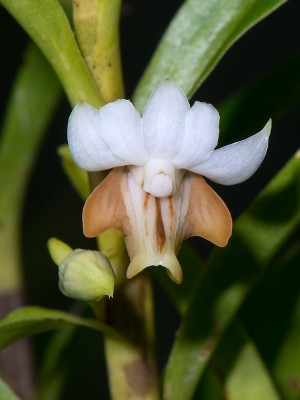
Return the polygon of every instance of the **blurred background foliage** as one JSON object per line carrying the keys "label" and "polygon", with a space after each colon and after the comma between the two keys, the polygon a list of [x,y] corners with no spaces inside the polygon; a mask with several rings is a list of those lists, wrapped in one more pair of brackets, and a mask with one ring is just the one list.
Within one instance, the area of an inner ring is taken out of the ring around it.
{"label": "blurred background foliage", "polygon": [[[300,99],[300,26],[299,22],[300,4],[298,0],[289,0],[279,9],[255,26],[234,44],[194,96],[192,101],[197,100],[209,102],[220,108],[221,118],[220,143],[225,144],[256,132],[272,114],[275,93],[281,93],[279,102],[275,104],[276,115],[273,126],[268,154],[261,168],[250,180],[240,185],[229,187],[212,185],[224,200],[235,218],[239,215],[269,181],[283,166],[299,147]],[[57,270],[47,253],[46,242],[50,237],[55,236],[75,247],[86,248],[96,247],[95,243],[83,237],[81,225],[82,202],[71,186],[62,170],[57,148],[66,141],[66,129],[70,108],[66,99],[62,96],[54,117],[49,126],[29,182],[22,220],[22,248],[26,295],[28,303],[48,307],[69,310],[74,303],[59,292],[57,284]],[[239,312],[239,316],[262,356],[267,366],[275,376],[276,384],[286,399],[296,400],[300,397],[300,376],[283,376],[281,369],[288,370],[290,364],[300,361],[300,333],[299,262],[299,227],[277,258],[268,267]],[[121,21],[121,44],[126,97],[130,98],[166,26],[182,2],[174,0],[152,1],[127,0],[123,2]],[[68,365],[68,374],[64,368],[59,368],[53,381],[58,389],[65,376],[67,381],[61,399],[108,398],[107,381],[102,344],[96,331],[79,328],[76,332],[62,360],[61,356],[64,346],[63,333],[54,333],[62,336],[60,349],[57,353],[57,362]],[[2,117],[10,90],[18,69],[24,61],[23,56],[29,39],[18,24],[1,7],[0,22],[2,59],[0,111]],[[158,335],[157,351],[160,370],[166,362],[180,320],[178,313],[169,299],[159,286],[155,285],[155,299],[157,310],[157,332],[164,332]],[[46,346],[54,334],[48,333],[33,337],[35,364],[40,373],[47,375],[47,368],[42,362]],[[213,246],[198,238],[191,241],[195,249],[203,258],[208,255]],[[233,122],[222,121],[222,115],[231,112],[237,117]],[[222,399],[222,393],[216,392],[215,399]],[[201,387],[198,392],[202,396],[206,389]],[[226,143],[222,139],[222,132],[226,132]],[[42,374],[40,385],[44,383]],[[289,357],[292,351],[295,358]]]}

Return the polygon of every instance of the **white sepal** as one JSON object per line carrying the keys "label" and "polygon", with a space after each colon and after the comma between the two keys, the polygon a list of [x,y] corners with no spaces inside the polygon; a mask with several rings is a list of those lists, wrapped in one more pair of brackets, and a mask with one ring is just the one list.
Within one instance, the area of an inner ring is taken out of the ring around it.
{"label": "white sepal", "polygon": [[259,167],[263,160],[266,154],[271,127],[271,121],[270,119],[262,130],[256,134],[244,140],[223,147],[214,151],[209,159],[202,163],[190,168],[191,171],[206,177],[218,183],[226,185],[231,185],[240,183],[251,177]]}
{"label": "white sepal", "polygon": [[123,100],[118,100],[107,105],[98,110],[83,102],[78,103],[70,115],[68,126],[68,141],[71,154],[76,164],[81,168],[90,171],[97,171],[130,164],[139,165],[146,161],[146,153],[142,133],[142,122],[140,116],[129,101]]}
{"label": "white sepal", "polygon": [[111,152],[109,148],[103,151],[103,143],[101,139],[101,126],[99,120],[99,113],[96,109],[84,102],[80,102],[74,108],[69,118],[68,127],[68,141],[70,152],[75,163],[81,168],[90,171],[94,171],[99,170],[99,152],[102,156],[100,162],[106,166],[118,161]]}
{"label": "white sepal", "polygon": [[163,158],[167,160],[171,160],[178,150],[184,130],[184,121],[186,113],[190,110],[188,101],[185,95],[179,87],[171,80],[167,79],[160,84],[154,91],[150,97],[143,113],[144,131],[145,142],[149,153],[150,158]]}

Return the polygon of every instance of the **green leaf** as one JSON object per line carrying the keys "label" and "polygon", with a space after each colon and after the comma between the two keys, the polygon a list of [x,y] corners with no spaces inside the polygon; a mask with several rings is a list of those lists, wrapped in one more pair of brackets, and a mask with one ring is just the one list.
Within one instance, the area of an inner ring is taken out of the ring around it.
{"label": "green leaf", "polygon": [[[269,373],[263,362],[259,353],[255,345],[246,334],[238,322],[234,321],[222,339],[210,365],[210,367],[204,375],[194,399],[200,399],[219,400],[223,399],[234,400],[251,400],[255,399],[274,400],[279,400],[280,397]],[[185,266],[185,273],[183,283],[175,290],[173,286],[175,285],[165,274],[159,273],[158,268],[153,270],[154,275],[157,279],[172,301],[181,315],[184,315],[186,309],[195,283],[202,268],[203,263],[192,248],[185,242],[180,262]]]}
{"label": "green leaf", "polygon": [[76,325],[86,327],[100,331],[118,340],[124,341],[122,337],[112,328],[107,325],[96,320],[83,318],[62,311],[31,306],[27,307],[21,308],[13,312],[0,322],[0,350],[13,342],[22,338],[43,332],[68,326]]}
{"label": "green leaf", "polygon": [[96,88],[78,48],[74,36],[67,18],[61,6],[57,0],[0,0],[0,2],[7,10],[19,23],[29,35],[33,39],[44,54],[56,72],[65,90],[71,104],[73,107],[77,102],[84,100],[98,109],[104,102]]}
{"label": "green leaf", "polygon": [[[223,399],[234,400],[251,400],[255,399],[274,400],[280,399],[274,384],[270,375],[262,360],[260,355],[255,345],[246,334],[239,324],[234,321],[222,339],[217,351],[208,370],[204,375],[194,399],[200,399],[219,400]],[[200,259],[190,246],[185,245],[183,260],[180,260],[186,269],[183,282],[178,288],[177,293],[174,289],[174,284],[165,274],[161,274],[157,268],[153,270],[154,275],[175,305],[180,314],[184,315],[195,283],[203,265]]]}
{"label": "green leaf", "polygon": [[34,398],[37,400],[41,399],[46,400],[58,399],[64,384],[72,362],[70,345],[77,330],[77,326],[70,326],[54,333],[47,347],[44,355],[42,364],[39,369],[38,376],[36,381],[35,396]]}
{"label": "green leaf", "polygon": [[280,396],[265,365],[264,364],[258,351],[254,344],[247,335],[238,323],[234,322],[229,328],[225,334],[212,360],[212,367],[217,371],[217,376],[221,377],[221,382],[226,399],[233,400],[252,400],[256,399],[273,400],[280,400]]}
{"label": "green leaf", "polygon": [[193,95],[221,58],[235,41],[254,25],[285,2],[287,0],[232,0],[229,4],[228,0],[186,0],[173,19],[161,40],[134,94],[134,103],[138,110],[142,112],[150,94],[159,83],[168,77],[172,79],[181,87],[189,98]]}
{"label": "green leaf", "polygon": [[[194,399],[208,399],[248,400],[258,399],[271,400],[276,400],[280,399],[269,372],[265,366],[255,345],[250,339],[238,323],[234,321],[222,339],[210,365],[203,378]],[[185,266],[185,271],[183,283],[175,290],[173,282],[164,274],[160,273],[160,269],[154,269],[153,273],[174,304],[181,315],[184,315],[187,306],[196,280],[199,274],[202,269],[203,263],[192,248],[185,242],[180,262]]]}
{"label": "green leaf", "polygon": [[251,335],[256,342],[269,368],[272,372],[278,387],[283,394],[285,399],[292,400],[298,399],[300,394],[300,350],[299,346],[300,328],[300,271],[299,267],[300,263],[300,243],[298,241],[284,251],[282,255],[274,260],[243,306],[241,313],[241,317],[245,326],[247,326]]}
{"label": "green leaf", "polygon": [[222,389],[218,373],[217,373],[210,367],[206,369],[202,379],[198,387],[195,395],[192,400],[201,400],[205,399],[212,400],[226,400],[225,395],[222,390]]}
{"label": "green leaf", "polygon": [[48,63],[38,49],[32,44],[29,45],[25,53],[24,62],[15,81],[8,104],[1,133],[0,158],[0,181],[1,187],[0,212],[3,212],[3,217],[10,217],[16,213],[20,209],[24,199],[24,193],[30,172],[37,155],[38,150],[49,122],[61,98],[62,92],[61,87],[56,77]]}
{"label": "green leaf", "polygon": [[61,98],[62,92],[61,87],[53,71],[39,50],[31,43],[26,50],[23,63],[18,73],[9,98],[1,132],[0,155],[0,184],[1,188],[0,201],[0,219],[1,223],[0,238],[0,292],[16,289],[21,285],[19,247],[19,227],[22,209],[27,186],[31,173],[42,139],[46,133],[48,124],[56,109]]}
{"label": "green leaf", "polygon": [[280,400],[281,398],[268,370],[265,365],[255,345],[244,331],[239,323],[233,322],[223,337],[217,350],[210,364],[210,368],[206,369],[200,384],[195,395],[194,400],[200,399],[231,400],[254,400],[258,399],[271,400]]}
{"label": "green leaf", "polygon": [[263,75],[225,100],[218,108],[220,115],[220,131],[219,146],[239,140],[252,134],[263,126],[271,116],[273,124],[278,120],[285,116],[300,104],[300,54],[296,54],[291,58],[284,61],[274,68],[268,71]]}
{"label": "green leaf", "polygon": [[[300,393],[300,348],[299,344],[300,330],[300,295],[299,282],[300,248],[298,244],[297,249],[293,249],[292,254],[288,254],[282,262],[282,266],[285,267],[283,271],[285,272],[283,278],[289,277],[289,286],[283,288],[283,299],[280,312],[285,308],[285,315],[288,315],[284,337],[276,353],[275,359],[272,366],[272,370],[278,386],[284,395],[285,399],[290,400],[295,400],[299,399]],[[275,327],[280,325],[280,319],[276,319]],[[298,284],[298,290],[295,290],[295,283]],[[283,287],[279,284],[280,288],[281,291]],[[283,307],[290,305],[290,308]],[[286,303],[294,303],[291,305]]]}
{"label": "green leaf", "polygon": [[0,400],[22,400],[17,396],[16,396],[4,381],[3,381],[0,376]]}
{"label": "green leaf", "polygon": [[[258,277],[280,248],[299,225],[300,221],[300,158],[298,152],[266,187],[250,206],[235,223],[233,235],[227,247],[223,249],[215,249],[206,264],[206,268],[197,284],[185,318],[181,325],[170,356],[166,372],[164,393],[166,399],[190,399],[212,354],[228,325],[238,310],[244,299]],[[188,385],[181,384],[188,381]]]}

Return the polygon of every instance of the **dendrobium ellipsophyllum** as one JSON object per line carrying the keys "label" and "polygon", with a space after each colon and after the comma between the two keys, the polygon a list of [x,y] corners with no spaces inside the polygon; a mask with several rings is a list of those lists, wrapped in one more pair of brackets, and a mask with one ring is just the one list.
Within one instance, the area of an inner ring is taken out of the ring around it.
{"label": "dendrobium ellipsophyllum", "polygon": [[171,278],[179,284],[182,279],[182,272],[176,256],[183,240],[191,236],[200,236],[219,246],[225,246],[231,234],[232,222],[230,214],[225,204],[204,180],[202,175],[220,184],[231,185],[245,181],[257,170],[266,153],[271,125],[270,120],[262,131],[242,141],[214,150],[217,144],[219,129],[219,114],[212,105],[196,101],[191,108],[185,95],[177,85],[170,80],[166,80],[154,90],[145,108],[142,119],[129,100],[118,100],[102,107],[99,111],[84,102],[77,104],[70,117],[68,128],[68,140],[71,153],[76,165],[88,171],[97,171],[113,168],[107,177],[92,193],[86,202],[83,212],[83,228],[86,236],[94,237],[110,228],[124,231],[126,244],[131,261],[127,271],[127,277],[131,278],[148,266],[159,265],[166,267]]}

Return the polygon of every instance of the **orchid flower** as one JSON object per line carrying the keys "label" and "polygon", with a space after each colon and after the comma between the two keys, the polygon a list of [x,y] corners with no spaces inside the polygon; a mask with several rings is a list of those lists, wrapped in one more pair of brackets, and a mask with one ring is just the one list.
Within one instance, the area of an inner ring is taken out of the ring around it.
{"label": "orchid flower", "polygon": [[178,284],[182,279],[182,271],[176,256],[184,239],[193,236],[200,236],[219,246],[225,246],[232,233],[232,222],[230,213],[221,199],[205,181],[202,176],[221,184],[230,185],[245,181],[258,169],[266,153],[271,126],[271,121],[258,133],[246,139],[216,150],[219,131],[219,114],[212,105],[196,101],[191,108],[184,93],[174,82],[168,79],[161,83],[152,93],[141,118],[129,100],[117,100],[104,106],[98,110],[83,102],[78,103],[71,114],[68,126],[68,141],[71,154],[75,162],[79,167],[88,171],[98,171],[113,168],[107,177],[92,193],[86,201],[83,211],[83,228],[85,236],[94,237],[111,228],[124,231],[127,249],[131,260],[126,277],[131,278],[148,266],[159,265],[166,267],[170,277]]}

